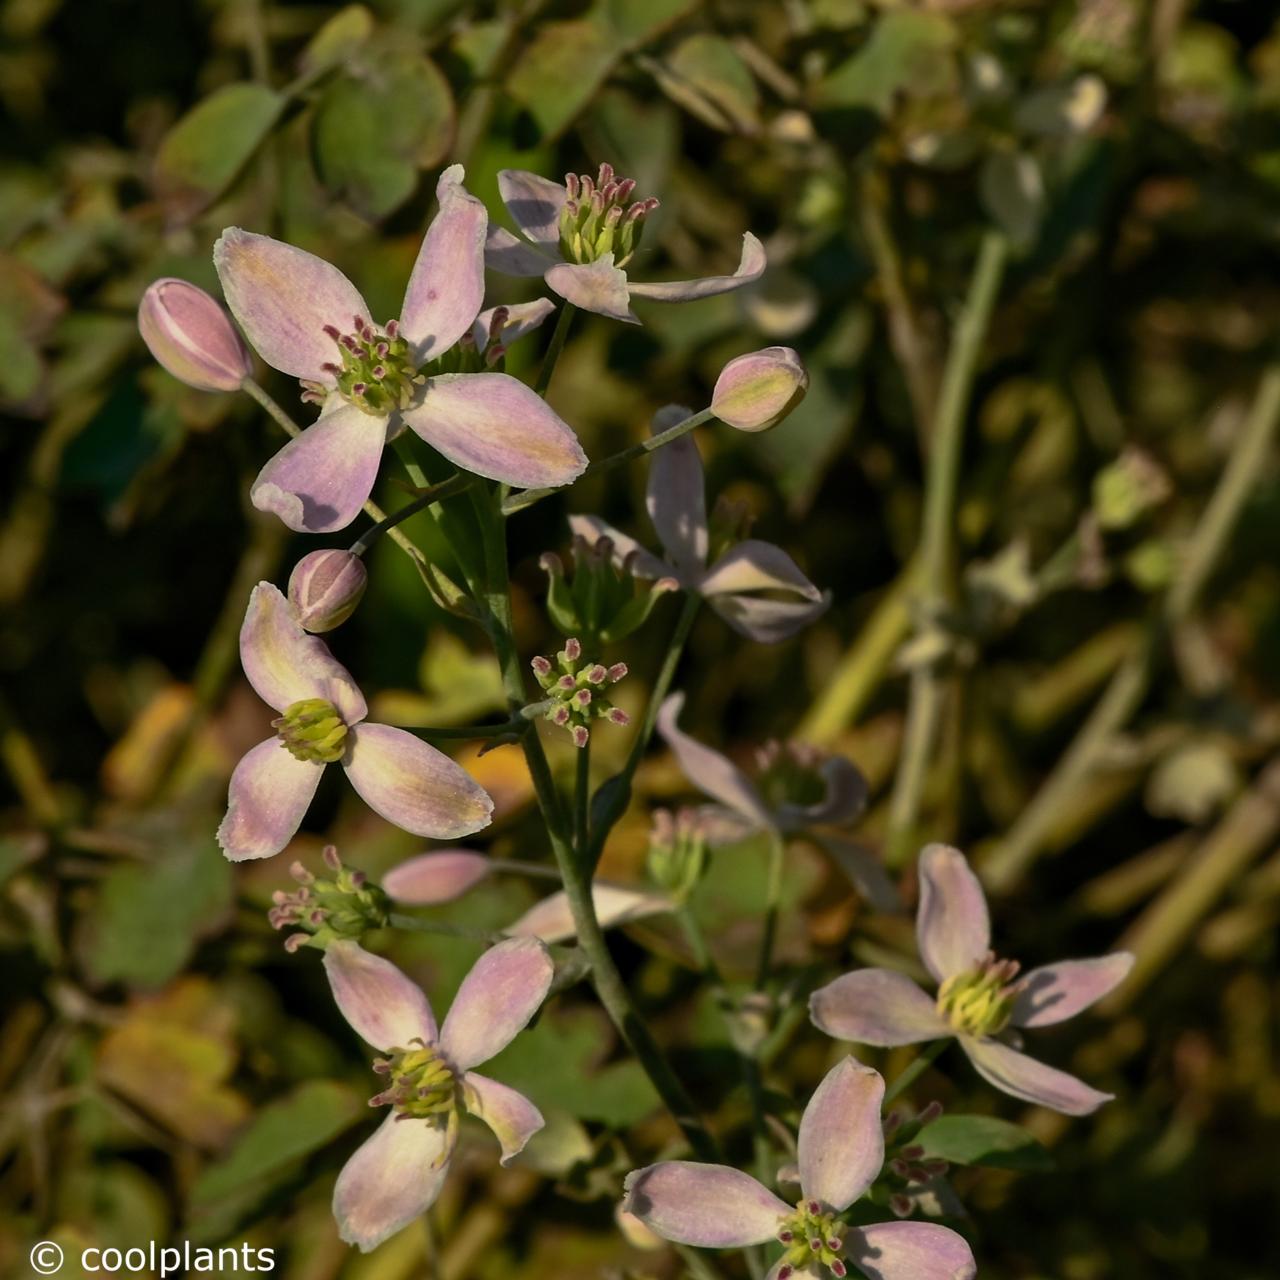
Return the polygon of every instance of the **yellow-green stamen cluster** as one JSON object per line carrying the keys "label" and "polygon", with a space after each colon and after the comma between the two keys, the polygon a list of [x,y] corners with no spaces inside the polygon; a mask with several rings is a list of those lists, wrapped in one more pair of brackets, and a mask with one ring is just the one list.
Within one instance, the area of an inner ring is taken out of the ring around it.
{"label": "yellow-green stamen cluster", "polygon": [[389,1079],[387,1088],[369,1100],[371,1106],[391,1105],[400,1119],[428,1119],[454,1113],[457,1103],[457,1078],[451,1066],[437,1047],[415,1039],[413,1048],[393,1050],[388,1057],[375,1060],[373,1070]]}
{"label": "yellow-green stamen cluster", "polygon": [[510,323],[510,310],[506,307],[496,307],[492,312],[483,342],[479,342],[471,332],[466,333],[450,348],[423,368],[428,377],[442,374],[483,372],[502,368],[506,351],[505,331]]}
{"label": "yellow-green stamen cluster", "polygon": [[770,740],[756,752],[756,780],[758,788],[767,805],[775,810],[784,804],[809,806],[821,803],[827,796],[828,785],[819,768],[830,757],[819,748],[804,743]]}
{"label": "yellow-green stamen cluster", "polygon": [[[335,379],[337,391],[342,397],[371,415],[383,415],[409,407],[425,378],[420,374],[411,347],[399,334],[397,321],[389,321],[384,330],[378,330],[356,315],[353,332],[344,334],[332,325],[325,326],[325,332],[337,345],[340,362],[327,363],[322,368]],[[328,390],[321,384],[304,382],[304,400],[323,401]]]}
{"label": "yellow-green stamen cluster", "polygon": [[937,1011],[947,1019],[957,1033],[978,1036],[994,1036],[1008,1024],[1016,994],[1013,982],[1019,970],[1018,962],[997,959],[989,952],[976,968],[966,973],[950,976],[940,987],[937,999]]}
{"label": "yellow-green stamen cluster", "polygon": [[296,861],[289,871],[300,887],[291,893],[277,890],[273,895],[273,904],[267,918],[275,929],[296,928],[284,942],[290,953],[307,944],[324,948],[331,942],[344,939],[359,940],[366,931],[386,926],[390,905],[387,895],[376,885],[369,883],[365,872],[343,866],[334,845],[324,849],[323,859],[333,878],[314,875]]}
{"label": "yellow-green stamen cluster", "polygon": [[310,698],[293,703],[272,723],[282,744],[297,759],[311,762],[330,763],[342,759],[348,730],[333,704],[321,698]]}
{"label": "yellow-green stamen cluster", "polygon": [[569,638],[553,664],[550,659],[540,656],[532,659],[533,672],[548,699],[541,706],[544,718],[569,732],[576,747],[585,747],[589,739],[590,721],[603,718],[621,726],[629,723],[628,715],[603,695],[603,690],[627,676],[627,665],[621,662],[608,667],[598,662],[582,661],[582,644],[575,638]]}
{"label": "yellow-green stamen cluster", "polygon": [[613,253],[615,266],[623,267],[634,253],[639,243],[644,219],[659,206],[656,198],[632,200],[636,184],[633,179],[618,179],[610,165],[602,164],[595,180],[589,175],[567,174],[565,180],[567,196],[560,215],[559,232],[561,252],[567,261],[579,264],[594,262],[606,254]]}
{"label": "yellow-green stamen cluster", "polygon": [[802,1273],[816,1266],[826,1267],[835,1277],[844,1277],[848,1271],[841,1256],[843,1249],[842,1224],[837,1214],[824,1210],[819,1201],[800,1201],[794,1214],[783,1221],[777,1238],[787,1248],[777,1274],[777,1280],[788,1280],[796,1272]]}

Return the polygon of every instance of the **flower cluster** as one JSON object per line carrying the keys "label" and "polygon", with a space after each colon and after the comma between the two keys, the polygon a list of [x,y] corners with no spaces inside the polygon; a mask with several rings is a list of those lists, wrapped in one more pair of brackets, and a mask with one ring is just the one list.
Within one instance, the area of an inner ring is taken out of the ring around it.
{"label": "flower cluster", "polygon": [[587,745],[590,735],[589,726],[593,720],[602,719],[623,727],[629,723],[629,716],[604,696],[604,690],[622,680],[627,674],[626,663],[616,663],[607,667],[602,663],[583,660],[581,643],[572,636],[555,656],[555,662],[544,656],[536,656],[531,663],[535,677],[547,697],[543,717],[551,723],[568,731],[575,746],[581,749]]}

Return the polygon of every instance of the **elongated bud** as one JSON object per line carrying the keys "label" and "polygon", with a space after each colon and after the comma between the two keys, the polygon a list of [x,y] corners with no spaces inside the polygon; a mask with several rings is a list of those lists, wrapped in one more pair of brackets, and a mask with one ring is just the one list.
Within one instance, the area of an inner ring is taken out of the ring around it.
{"label": "elongated bud", "polygon": [[154,282],[146,289],[138,309],[138,328],[152,355],[168,372],[191,387],[208,391],[236,391],[252,370],[250,353],[223,307],[205,291],[180,279],[164,278]]}
{"label": "elongated bud", "polygon": [[714,388],[711,408],[716,417],[734,428],[749,432],[764,431],[777,424],[800,403],[807,391],[809,381],[807,372],[797,353],[789,347],[774,346],[733,359],[722,370]]}
{"label": "elongated bud", "polygon": [[309,632],[318,633],[327,632],[337,627],[353,613],[364,593],[367,583],[367,571],[360,557],[342,549],[325,549],[310,553],[297,563],[290,577],[288,588],[288,597],[302,626]]}

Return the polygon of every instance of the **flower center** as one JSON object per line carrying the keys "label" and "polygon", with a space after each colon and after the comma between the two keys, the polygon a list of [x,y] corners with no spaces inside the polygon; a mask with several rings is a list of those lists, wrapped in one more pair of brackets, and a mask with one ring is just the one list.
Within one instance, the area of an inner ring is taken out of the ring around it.
{"label": "flower center", "polygon": [[823,1211],[823,1207],[817,1200],[800,1201],[794,1214],[782,1221],[777,1238],[787,1248],[777,1274],[777,1280],[787,1280],[797,1271],[802,1273],[816,1266],[826,1267],[835,1277],[844,1277],[848,1272],[841,1255],[843,1249],[842,1226],[838,1214]]}
{"label": "flower center", "polygon": [[1016,991],[1012,983],[1020,968],[1016,961],[998,960],[989,952],[982,962],[968,973],[954,975],[943,982],[939,990],[936,1007],[958,1033],[976,1036],[992,1036],[1004,1029],[1010,1019]]}
{"label": "flower center", "polygon": [[[386,415],[394,410],[407,408],[425,379],[419,372],[409,345],[399,334],[397,321],[389,321],[383,330],[376,329],[356,315],[352,333],[342,333],[333,325],[325,325],[325,332],[336,344],[340,360],[322,366],[335,378],[338,394],[371,415]],[[322,384],[303,381],[304,399],[322,403],[329,391]]]}
{"label": "flower center", "polygon": [[763,745],[756,754],[757,786],[768,807],[774,811],[784,804],[811,806],[821,803],[827,796],[828,784],[819,771],[820,767],[828,757],[826,753],[808,744],[773,740]]}
{"label": "flower center", "polygon": [[631,199],[636,185],[634,179],[617,179],[610,164],[602,164],[595,181],[588,175],[567,174],[565,180],[567,195],[559,220],[560,246],[565,260],[580,264],[590,263],[609,253],[613,253],[615,266],[622,267],[630,259],[639,243],[644,219],[659,206],[657,198]]}
{"label": "flower center", "polygon": [[272,723],[281,742],[296,759],[327,763],[338,761],[343,756],[348,729],[333,704],[321,698],[310,698],[293,703]]}
{"label": "flower center", "polygon": [[457,1079],[451,1066],[437,1047],[415,1039],[416,1048],[393,1050],[389,1057],[375,1060],[372,1068],[379,1074],[388,1077],[388,1088],[370,1099],[371,1106],[391,1105],[399,1118],[427,1119],[453,1112],[456,1106]]}
{"label": "flower center", "polygon": [[278,889],[273,895],[273,905],[268,913],[268,921],[276,929],[294,928],[298,931],[286,938],[285,947],[291,952],[308,943],[323,947],[337,939],[359,939],[366,931],[384,926],[388,919],[389,899],[379,886],[369,883],[365,872],[343,866],[334,845],[324,849],[323,859],[332,877],[314,875],[296,861],[289,871],[299,887],[290,894]]}

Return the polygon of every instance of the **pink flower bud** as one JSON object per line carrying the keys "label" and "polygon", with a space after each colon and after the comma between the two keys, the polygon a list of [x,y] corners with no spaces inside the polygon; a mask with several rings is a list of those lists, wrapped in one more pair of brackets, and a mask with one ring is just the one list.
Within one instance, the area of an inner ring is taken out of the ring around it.
{"label": "pink flower bud", "polygon": [[188,385],[205,391],[235,391],[252,370],[250,353],[222,306],[204,290],[180,279],[166,278],[153,282],[145,291],[138,310],[138,328],[152,355],[171,374]]}
{"label": "pink flower bud", "polygon": [[367,571],[360,557],[341,549],[326,549],[312,552],[299,561],[290,576],[288,596],[304,629],[314,633],[327,632],[337,627],[353,613],[364,593],[367,582]]}
{"label": "pink flower bud", "polygon": [[722,370],[714,388],[711,408],[716,417],[732,427],[749,432],[763,432],[778,423],[800,403],[808,388],[808,375],[797,353],[789,347],[774,346],[733,359]]}

